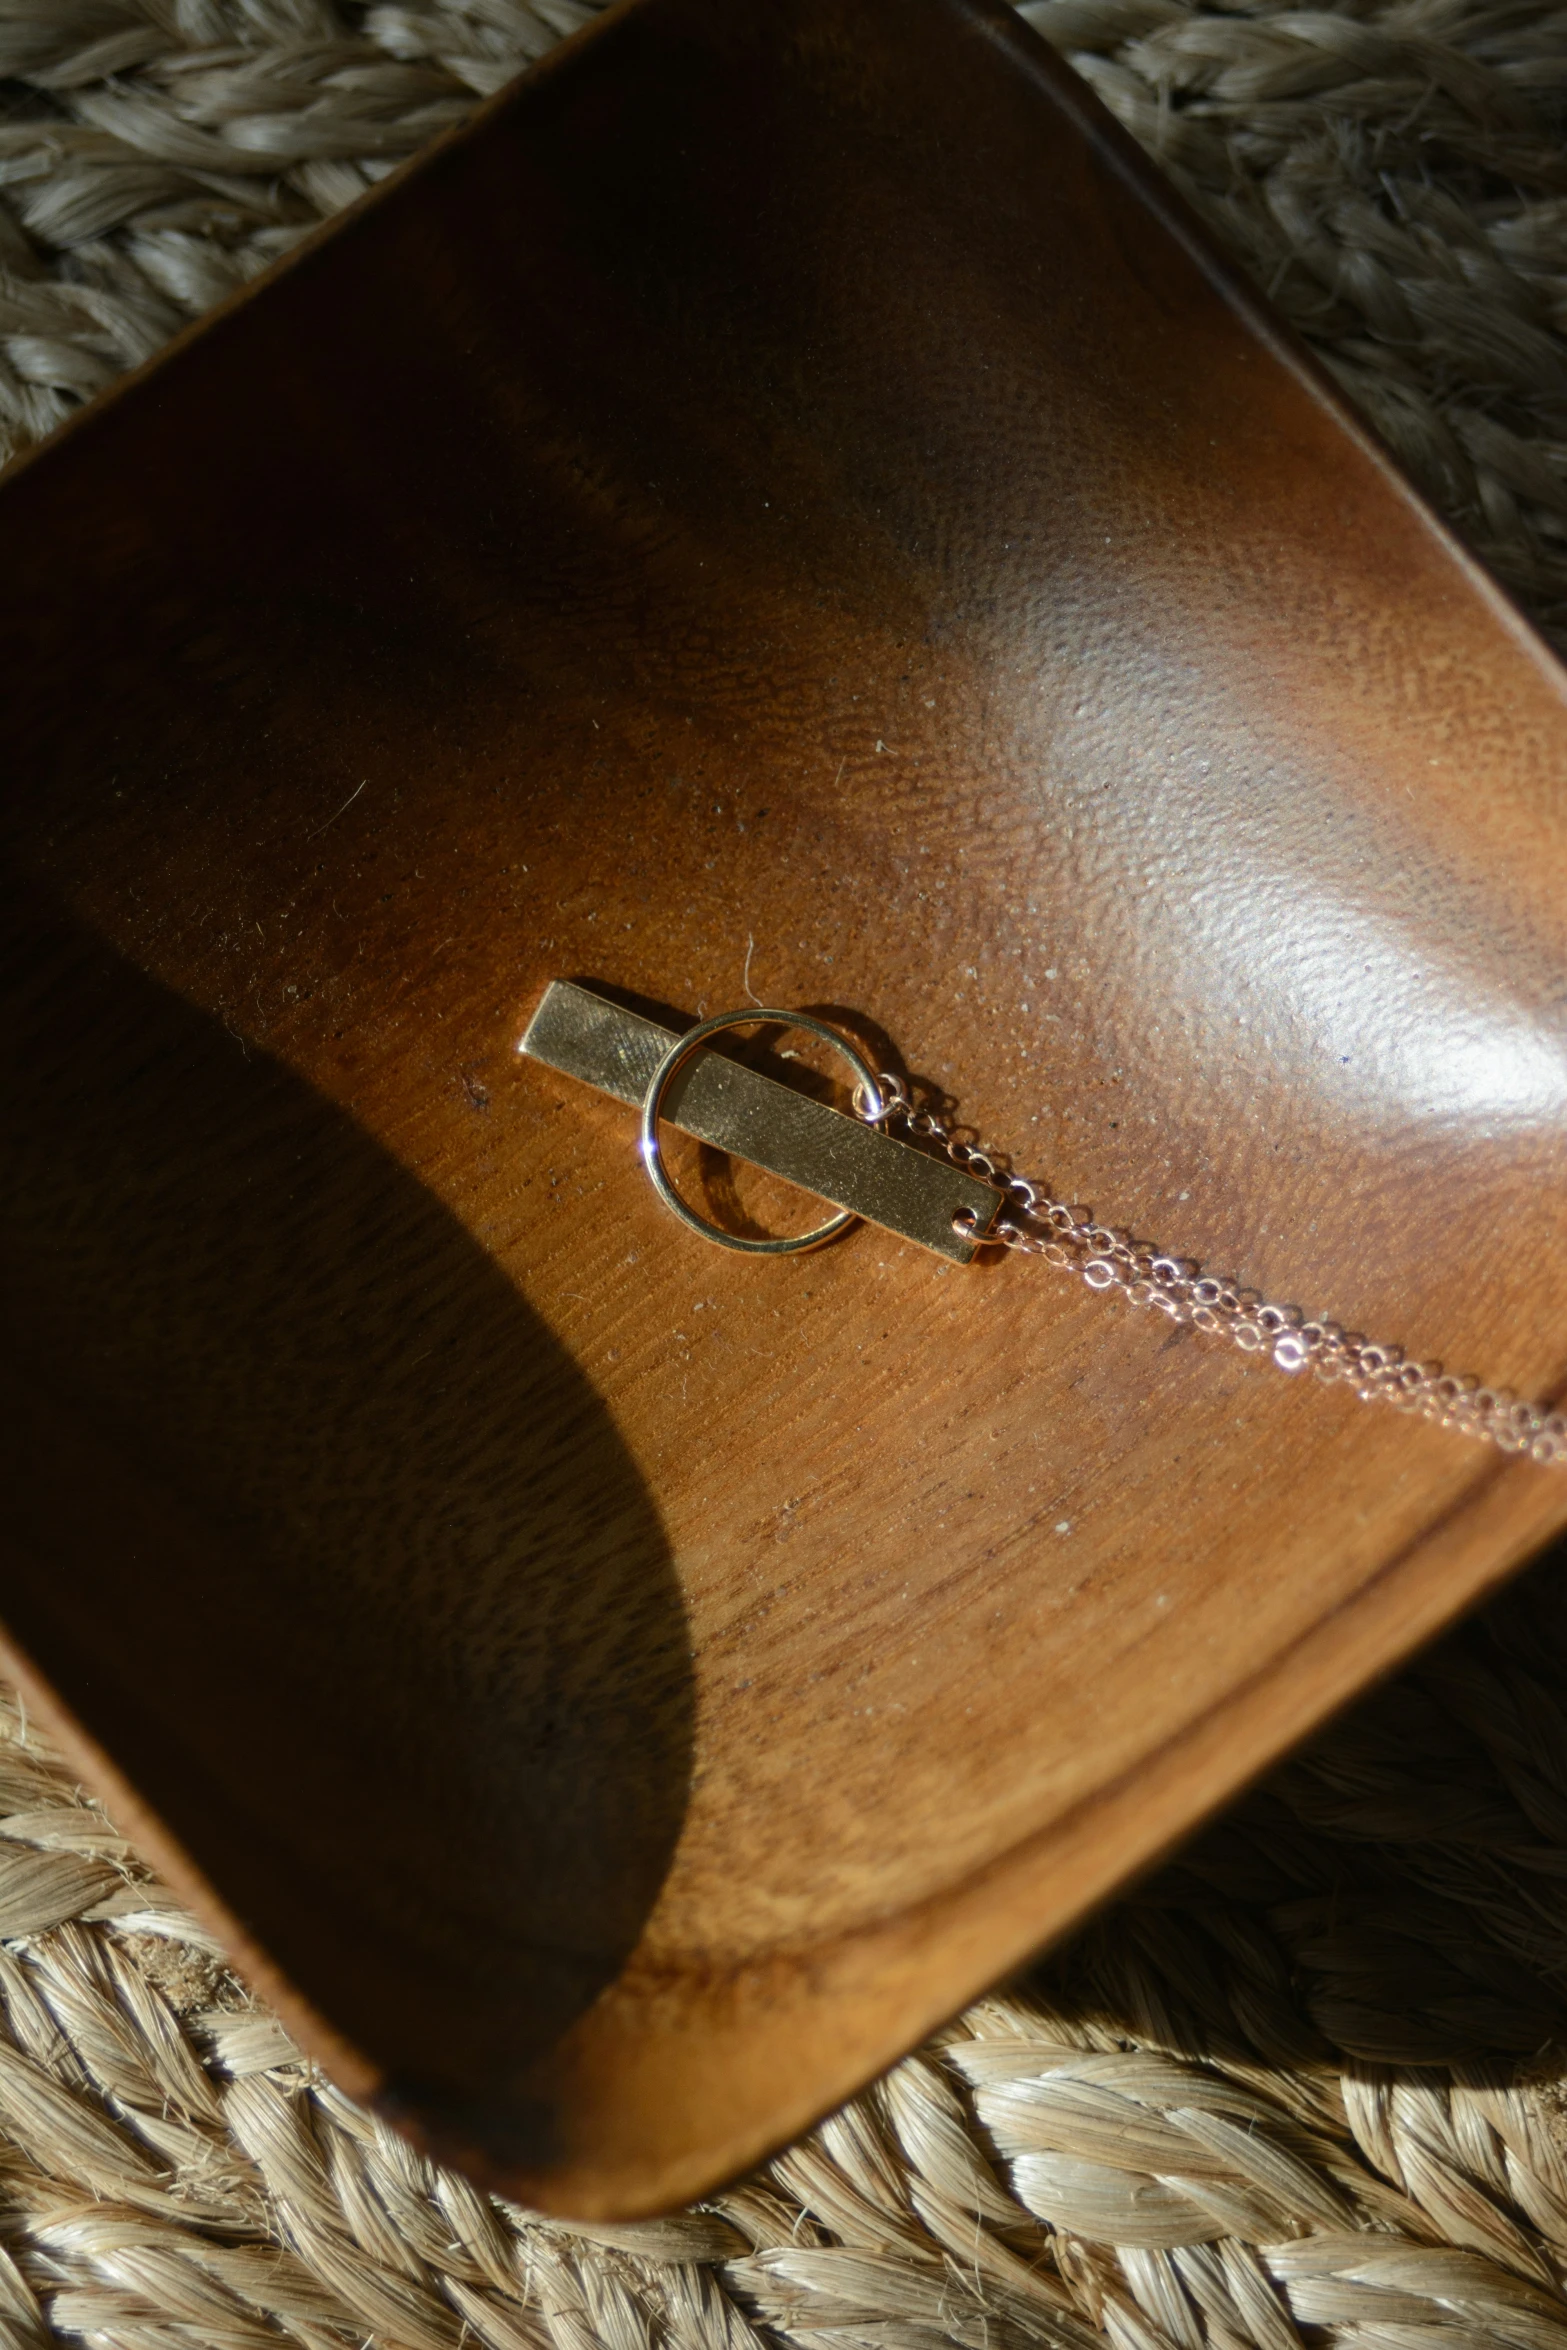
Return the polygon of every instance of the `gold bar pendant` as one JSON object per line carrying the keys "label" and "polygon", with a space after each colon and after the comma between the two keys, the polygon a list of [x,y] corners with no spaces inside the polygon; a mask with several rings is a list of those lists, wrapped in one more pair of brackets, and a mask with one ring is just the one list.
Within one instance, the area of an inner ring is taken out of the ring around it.
{"label": "gold bar pendant", "polygon": [[[692,1138],[741,1158],[833,1204],[958,1263],[969,1263],[1003,1201],[995,1187],[726,1056],[702,1047],[672,1077],[664,1097],[664,1117]],[[573,983],[557,980],[546,989],[517,1050],[640,1111],[658,1066],[677,1041],[677,1033]],[[974,1220],[969,1231],[953,1228],[960,1211]]]}

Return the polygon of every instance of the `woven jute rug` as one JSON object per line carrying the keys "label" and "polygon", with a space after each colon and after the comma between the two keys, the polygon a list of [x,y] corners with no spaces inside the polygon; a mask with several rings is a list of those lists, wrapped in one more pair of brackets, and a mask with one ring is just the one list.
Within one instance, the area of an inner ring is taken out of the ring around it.
{"label": "woven jute rug", "polygon": [[[752,2182],[667,2223],[573,2231],[539,2222],[433,2170],[313,2073],[27,1724],[0,1701],[0,2345],[83,2339],[119,2350],[406,2347],[410,2350],[744,2350],[771,2338],[819,2350],[1084,2350],[1107,2335],[1119,2350],[1567,2348],[1567,1553],[1374,1697],[1025,1984],[983,2004]],[[1172,0],[1037,0],[1025,10],[1187,192],[1486,562],[1548,630],[1567,632],[1567,12],[1530,0],[1207,9]],[[0,0],[0,444],[20,449],[584,19],[573,0],[387,0],[360,11],[319,0]]]}

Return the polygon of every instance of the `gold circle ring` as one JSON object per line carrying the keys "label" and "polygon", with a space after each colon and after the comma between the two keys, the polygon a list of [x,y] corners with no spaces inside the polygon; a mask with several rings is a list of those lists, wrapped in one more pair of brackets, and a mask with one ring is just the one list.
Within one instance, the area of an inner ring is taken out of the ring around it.
{"label": "gold circle ring", "polygon": [[732,1235],[696,1212],[675,1190],[664,1165],[658,1137],[662,1100],[677,1071],[710,1037],[735,1027],[771,1022],[813,1034],[833,1047],[850,1064],[869,1122],[881,1118],[884,1106],[879,1079],[856,1048],[835,1029],[813,1016],[794,1011],[757,1007],[724,1013],[701,1022],[675,1041],[654,1072],[641,1110],[640,1149],[644,1167],[661,1201],[693,1231],[716,1244],[741,1253],[776,1256],[805,1252],[827,1243],[858,1219],[853,1211],[842,1211],[814,1230],[797,1237],[750,1239]]}

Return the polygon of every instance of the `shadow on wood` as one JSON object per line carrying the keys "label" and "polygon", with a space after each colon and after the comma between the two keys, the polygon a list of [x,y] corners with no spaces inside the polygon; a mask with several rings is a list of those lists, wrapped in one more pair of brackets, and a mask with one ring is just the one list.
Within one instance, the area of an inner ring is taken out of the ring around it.
{"label": "shadow on wood", "polygon": [[6,891],[0,987],[0,1083],[12,1108],[0,1144],[0,1277],[9,1392],[0,1423],[9,1627],[111,1755],[135,1755],[136,1792],[269,1956],[387,2079],[386,2098],[474,2164],[545,2162],[558,2151],[547,2074],[535,2064],[623,1967],[661,1886],[685,1808],[691,1749],[690,1640],[657,1509],[588,1379],[451,1213],[355,1124],[276,1060],[142,974],[40,897]]}

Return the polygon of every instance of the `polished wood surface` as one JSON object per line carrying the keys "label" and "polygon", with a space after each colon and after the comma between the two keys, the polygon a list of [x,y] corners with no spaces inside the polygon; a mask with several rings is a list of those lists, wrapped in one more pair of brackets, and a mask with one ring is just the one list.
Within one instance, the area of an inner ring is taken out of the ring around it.
{"label": "polished wood surface", "polygon": [[1073,1199],[1278,1296],[1546,1399],[1567,1371],[1566,705],[1561,672],[1366,442],[1088,95],[1008,13],[972,0],[641,0],[566,50],[0,489],[0,667],[5,693],[3,1608],[10,1643],[109,1791],[346,2084],[526,2202],[590,2216],[685,2198],[785,2138],[1106,1893],[1563,1522],[1567,1482],[1122,1311],[1032,1264],[952,1266],[865,1228],[818,1257],[764,1264],[711,1251],[664,1215],[637,1168],[631,1115],[515,1055],[545,982],[574,976],[691,1019],[760,995],[842,1019]]}

